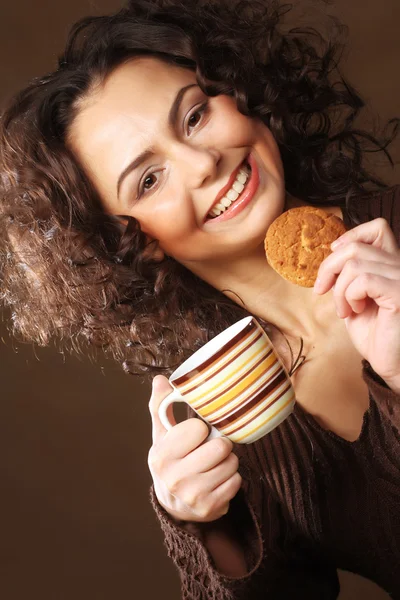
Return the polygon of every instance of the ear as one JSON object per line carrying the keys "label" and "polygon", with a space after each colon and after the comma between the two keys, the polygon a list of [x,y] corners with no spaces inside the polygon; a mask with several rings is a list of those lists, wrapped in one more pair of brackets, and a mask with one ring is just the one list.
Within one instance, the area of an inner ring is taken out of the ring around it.
{"label": "ear", "polygon": [[158,241],[146,235],[147,244],[143,254],[146,258],[147,257],[151,258],[157,262],[161,262],[165,257],[165,253],[159,245]]}

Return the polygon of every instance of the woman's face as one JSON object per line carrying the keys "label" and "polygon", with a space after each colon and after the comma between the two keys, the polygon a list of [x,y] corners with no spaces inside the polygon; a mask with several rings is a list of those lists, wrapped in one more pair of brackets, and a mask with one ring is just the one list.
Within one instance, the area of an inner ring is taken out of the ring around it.
{"label": "woman's face", "polygon": [[278,149],[272,134],[265,125],[238,112],[235,101],[228,96],[206,97],[196,84],[195,75],[189,70],[173,66],[154,58],[146,57],[132,60],[118,67],[83,103],[70,131],[69,143],[99,192],[107,212],[116,215],[130,215],[136,218],[149,238],[157,240],[162,251],[198,273],[209,264],[224,263],[246,255],[262,245],[268,225],[282,211],[285,195],[283,170]]}

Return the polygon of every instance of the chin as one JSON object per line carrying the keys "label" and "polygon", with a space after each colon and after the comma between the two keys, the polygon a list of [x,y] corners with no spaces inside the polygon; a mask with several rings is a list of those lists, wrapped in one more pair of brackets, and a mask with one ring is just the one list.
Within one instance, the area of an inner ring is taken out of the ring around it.
{"label": "chin", "polygon": [[[262,210],[253,211],[255,212],[254,217],[252,214],[252,221],[255,227],[251,227],[250,222],[247,226],[247,229],[253,231],[252,238],[263,241],[269,227],[282,213],[285,209],[285,198],[280,198],[278,202],[270,197],[263,202]],[[275,205],[275,209],[273,211],[271,207]]]}

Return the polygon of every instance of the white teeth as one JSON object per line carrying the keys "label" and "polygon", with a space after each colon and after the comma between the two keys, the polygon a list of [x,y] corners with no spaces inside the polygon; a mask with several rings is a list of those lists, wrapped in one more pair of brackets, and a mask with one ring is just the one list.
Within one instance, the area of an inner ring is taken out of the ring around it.
{"label": "white teeth", "polygon": [[239,194],[243,191],[244,187],[245,186],[241,183],[237,181],[235,181],[232,187],[232,189],[239,193]]}
{"label": "white teeth", "polygon": [[239,197],[239,193],[237,192],[233,189],[231,189],[226,195],[228,199],[234,201]]}
{"label": "white teeth", "polygon": [[213,206],[209,213],[209,217],[217,217],[227,209],[233,202],[237,200],[240,195],[243,191],[248,180],[250,176],[250,173],[247,169],[241,168],[237,176],[235,181],[230,189],[225,196],[220,199],[217,204]]}

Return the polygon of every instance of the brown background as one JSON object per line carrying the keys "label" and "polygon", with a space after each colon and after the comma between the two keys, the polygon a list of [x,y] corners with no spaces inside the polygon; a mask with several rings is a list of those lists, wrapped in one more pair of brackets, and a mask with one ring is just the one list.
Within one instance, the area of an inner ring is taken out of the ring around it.
{"label": "brown background", "polygon": [[[172,600],[180,597],[177,575],[163,548],[161,533],[148,503],[149,476],[146,462],[150,439],[150,424],[147,412],[148,388],[123,374],[118,365],[103,359],[96,365],[83,358],[64,357],[53,349],[37,349],[10,341],[4,323],[1,327],[0,362],[0,596],[6,600],[105,600],[143,598]],[[73,0],[63,3],[46,0],[0,0],[0,102],[31,77],[52,68],[70,23],[83,14],[108,12],[121,4],[111,0]],[[398,0],[338,0],[328,9],[340,16],[350,27],[350,46],[345,58],[345,72],[372,105],[374,112],[384,118],[398,115],[400,93],[399,74],[400,43],[399,28],[400,4]],[[351,576],[344,576],[342,599],[386,598],[370,585]],[[393,184],[398,179],[399,169],[395,171],[383,170]]]}

